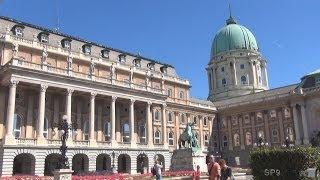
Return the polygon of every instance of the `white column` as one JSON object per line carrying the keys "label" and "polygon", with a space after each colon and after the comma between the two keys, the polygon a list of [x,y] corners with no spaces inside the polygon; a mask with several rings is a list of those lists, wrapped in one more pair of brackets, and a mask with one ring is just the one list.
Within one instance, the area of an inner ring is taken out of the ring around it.
{"label": "white column", "polygon": [[166,148],[168,145],[167,139],[167,135],[166,120],[166,104],[162,104],[162,129],[163,133],[162,131],[163,137],[163,143]]}
{"label": "white column", "polygon": [[111,123],[111,140],[112,144],[116,144],[117,143],[116,138],[116,121],[115,123],[116,115],[115,111],[116,105],[116,101],[117,97],[116,96],[112,96],[111,103],[111,116],[110,114],[111,120],[110,119]]}
{"label": "white column", "polygon": [[213,91],[217,91],[217,74],[215,70],[215,66],[212,66],[212,74],[213,78],[212,76],[213,82],[212,81],[213,86]]}
{"label": "white column", "polygon": [[[71,114],[72,98],[72,93],[75,91],[72,89],[67,89],[66,96],[65,114],[67,115],[67,121],[70,126],[72,122],[71,119]],[[69,145],[69,146],[73,144],[72,133],[72,131],[69,131],[69,136],[67,140],[67,145]]]}
{"label": "white column", "polygon": [[65,112],[67,116],[67,120],[68,124],[71,124],[71,109],[72,97],[72,93],[75,91],[72,89],[67,89],[66,97],[66,101]]}
{"label": "white column", "polygon": [[295,132],[295,144],[297,145],[301,145],[301,137],[299,127],[298,117],[297,113],[296,104],[292,104],[291,107],[292,105],[293,115],[294,124]]}
{"label": "white column", "polygon": [[236,63],[236,61],[233,61],[233,65],[234,79],[234,85],[236,86],[238,82],[237,77]]}
{"label": "white column", "polygon": [[134,99],[130,99],[129,117],[130,127],[130,136],[131,146],[135,146],[136,144],[136,140],[134,134],[134,104],[135,100]]}
{"label": "white column", "polygon": [[305,106],[306,106],[303,102],[301,105],[301,114],[302,120],[303,130],[304,136],[303,140],[303,144],[307,145],[308,143],[309,145],[309,138],[308,129],[308,125],[306,117]]}
{"label": "white column", "polygon": [[96,145],[95,134],[95,99],[96,93],[92,92],[91,91],[90,102],[90,124],[89,128],[90,136],[89,135],[90,146],[95,145]]}
{"label": "white column", "polygon": [[147,136],[148,140],[147,139],[148,145],[149,146],[153,146],[153,135],[152,122],[151,111],[151,107],[152,103],[151,102],[147,102],[146,111],[147,128],[147,134],[148,132]]}
{"label": "white column", "polygon": [[13,144],[15,143],[13,133],[13,124],[15,109],[16,90],[16,89],[18,82],[19,81],[11,80],[9,83],[9,91],[8,104],[7,111],[6,128],[6,134],[4,140],[4,144]]}
{"label": "white column", "polygon": [[45,102],[46,90],[48,86],[43,84],[41,84],[40,87],[39,99],[38,108],[38,118],[37,129],[37,144],[44,144],[46,143],[45,139],[43,135],[44,128],[45,110]]}

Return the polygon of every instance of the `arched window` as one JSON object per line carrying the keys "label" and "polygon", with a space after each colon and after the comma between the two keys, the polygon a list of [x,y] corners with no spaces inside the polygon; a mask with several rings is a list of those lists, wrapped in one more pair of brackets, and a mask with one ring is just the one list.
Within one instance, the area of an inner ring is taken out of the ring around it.
{"label": "arched window", "polygon": [[172,112],[168,112],[168,122],[173,122],[173,117]]}
{"label": "arched window", "polygon": [[168,89],[167,91],[167,95],[170,97],[172,97],[172,89]]}
{"label": "arched window", "polygon": [[20,137],[21,129],[22,119],[20,115],[16,114],[14,114],[14,118],[13,129],[13,133],[15,138],[19,138]]}
{"label": "arched window", "polygon": [[209,139],[207,134],[205,134],[204,137],[204,144],[207,148],[209,145]]}
{"label": "arched window", "polygon": [[247,84],[247,80],[246,76],[241,76],[241,83],[243,84]]}
{"label": "arched window", "polygon": [[122,127],[122,131],[123,135],[122,134],[123,140],[122,138],[123,142],[130,142],[130,127],[128,123],[124,123]]}
{"label": "arched window", "polygon": [[278,143],[279,141],[279,136],[278,138],[279,133],[278,135],[278,130],[277,129],[273,129],[272,132],[272,142],[274,143]]}
{"label": "arched window", "polygon": [[223,146],[226,147],[228,146],[228,139],[226,135],[224,135],[223,138]]}
{"label": "arched window", "polygon": [[157,108],[154,112],[154,118],[157,122],[159,119],[159,110]]}
{"label": "arched window", "polygon": [[287,127],[286,129],[286,133],[289,138],[290,141],[293,141],[294,140],[294,136],[292,127]]}
{"label": "arched window", "polygon": [[184,92],[182,91],[180,91],[179,96],[180,99],[183,99],[184,97]]}
{"label": "arched window", "polygon": [[197,123],[197,117],[195,115],[193,118],[193,122],[194,122],[196,126]]}
{"label": "arched window", "polygon": [[246,145],[251,145],[252,143],[252,137],[251,132],[246,132],[246,137],[245,135],[246,141]]}
{"label": "arched window", "polygon": [[48,123],[48,118],[45,117],[44,122],[43,135],[45,138],[48,138],[48,125],[49,121]]}
{"label": "arched window", "polygon": [[170,146],[173,146],[174,144],[174,134],[171,130],[168,134],[168,142]]}
{"label": "arched window", "polygon": [[109,122],[105,122],[104,127],[104,140],[106,141],[110,141],[111,133],[111,123]]}
{"label": "arched window", "polygon": [[145,124],[141,124],[140,126],[139,124],[139,131],[140,143],[146,143],[146,129]]}
{"label": "arched window", "polygon": [[183,124],[185,123],[185,115],[184,114],[180,114],[180,123]]}
{"label": "arched window", "polygon": [[214,148],[217,148],[218,146],[218,142],[217,144],[218,139],[216,133],[213,137],[213,144]]}
{"label": "arched window", "polygon": [[240,146],[240,138],[239,134],[235,133],[237,134],[234,134],[234,146]]}
{"label": "arched window", "polygon": [[160,130],[159,132],[158,130],[154,132],[154,143],[156,144],[160,144],[160,133],[161,135]]}
{"label": "arched window", "polygon": [[85,121],[84,125],[83,126],[83,140],[87,140],[85,141],[89,140],[89,121]]}
{"label": "arched window", "polygon": [[203,125],[206,126],[207,126],[207,117],[204,117],[203,120]]}
{"label": "arched window", "polygon": [[227,83],[225,78],[224,78],[221,80],[222,86],[226,86]]}

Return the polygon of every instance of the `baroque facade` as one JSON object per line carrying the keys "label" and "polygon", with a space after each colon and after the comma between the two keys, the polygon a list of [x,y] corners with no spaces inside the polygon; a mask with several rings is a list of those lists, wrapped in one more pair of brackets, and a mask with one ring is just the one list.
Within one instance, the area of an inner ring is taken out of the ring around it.
{"label": "baroque facade", "polygon": [[230,164],[244,166],[248,165],[248,158],[249,152],[256,144],[259,136],[263,138],[264,143],[270,146],[282,146],[287,138],[296,145],[308,145],[315,131],[319,130],[320,126],[319,122],[320,98],[319,94],[320,70],[313,72],[303,77],[299,83],[273,89],[269,89],[267,70],[267,62],[263,57],[261,53],[257,42],[253,34],[245,27],[237,23],[235,19],[230,16],[225,26],[218,31],[213,41],[210,60],[207,68],[209,89],[208,99],[213,102],[218,111],[216,117],[213,129],[213,151],[220,152],[222,157],[228,160]]}
{"label": "baroque facade", "polygon": [[169,170],[172,151],[176,149],[179,136],[188,122],[195,122],[194,130],[203,153],[208,153],[216,110],[212,102],[197,99],[190,97],[190,86],[189,81],[179,77],[173,66],[140,56],[40,27],[5,17],[0,17],[0,29],[1,63],[0,76],[1,83],[0,90],[0,137],[2,141],[0,155],[0,172],[2,176],[21,174],[52,175],[52,170],[56,167],[59,157],[59,148],[61,144],[58,126],[63,116],[67,114],[67,121],[74,126],[67,143],[69,164],[75,172],[109,170],[113,165],[119,172],[132,173],[139,173],[145,168],[151,167],[156,159],[161,160],[165,170]]}

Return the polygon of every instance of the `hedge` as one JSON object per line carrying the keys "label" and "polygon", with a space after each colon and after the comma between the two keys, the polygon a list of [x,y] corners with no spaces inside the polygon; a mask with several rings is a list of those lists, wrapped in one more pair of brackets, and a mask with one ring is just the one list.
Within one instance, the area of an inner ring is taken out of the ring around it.
{"label": "hedge", "polygon": [[273,147],[261,147],[259,148],[254,148],[250,153],[249,158],[249,162],[252,169],[252,174],[256,180],[264,180],[283,179],[287,180],[300,179],[304,179],[305,177],[304,173],[307,169],[307,168],[320,166],[320,148],[304,147],[293,147],[289,148]]}

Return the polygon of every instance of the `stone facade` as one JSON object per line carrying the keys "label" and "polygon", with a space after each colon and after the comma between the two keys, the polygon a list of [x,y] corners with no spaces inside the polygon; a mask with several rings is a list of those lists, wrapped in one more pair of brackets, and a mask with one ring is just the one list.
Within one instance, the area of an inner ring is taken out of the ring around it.
{"label": "stone facade", "polygon": [[165,170],[169,169],[172,151],[176,149],[179,135],[189,121],[196,121],[195,128],[203,153],[208,153],[216,110],[211,102],[191,98],[189,94],[191,86],[188,81],[180,78],[171,65],[108,47],[36,26],[4,17],[0,17],[0,25],[1,66],[0,73],[0,136],[2,140],[0,156],[1,161],[0,174],[4,176],[21,173],[26,174],[51,175],[59,157],[60,137],[58,125],[63,115],[67,115],[69,123],[74,125],[67,143],[69,163],[74,172],[102,170],[109,170],[114,165],[119,172],[132,173],[139,173],[144,168],[150,169],[156,159],[161,160]]}

